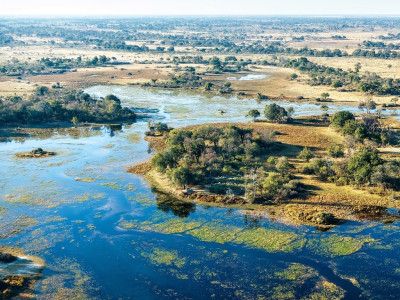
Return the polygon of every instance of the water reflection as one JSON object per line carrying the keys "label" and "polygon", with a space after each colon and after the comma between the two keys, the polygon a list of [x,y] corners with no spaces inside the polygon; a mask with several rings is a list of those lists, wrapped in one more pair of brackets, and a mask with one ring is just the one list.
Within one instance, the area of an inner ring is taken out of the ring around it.
{"label": "water reflection", "polygon": [[0,128],[0,142],[5,143],[16,141],[15,142],[23,143],[30,139],[35,139],[44,140],[53,138],[57,136],[62,137],[70,137],[76,139],[86,137],[90,137],[98,135],[108,135],[113,138],[118,133],[123,131],[127,124],[108,124],[106,125],[88,125],[81,127],[75,127],[67,125],[55,127],[40,126],[20,127],[17,128],[13,127],[6,127]]}
{"label": "water reflection", "polygon": [[156,200],[156,204],[158,209],[162,211],[167,213],[171,212],[176,216],[182,218],[187,218],[190,214],[195,212],[196,208],[196,206],[194,203],[182,201],[174,198],[157,190],[153,188],[151,191],[157,195]]}
{"label": "water reflection", "polygon": [[260,227],[260,221],[262,218],[261,216],[257,216],[245,214],[244,216],[244,220],[245,228],[250,229],[252,229]]}

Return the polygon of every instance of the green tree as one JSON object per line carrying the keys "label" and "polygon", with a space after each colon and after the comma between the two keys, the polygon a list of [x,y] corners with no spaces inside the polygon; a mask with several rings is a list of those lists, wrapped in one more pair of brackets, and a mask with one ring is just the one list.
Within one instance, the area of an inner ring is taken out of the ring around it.
{"label": "green tree", "polygon": [[257,121],[255,120],[260,116],[260,112],[258,110],[254,109],[250,110],[246,115],[246,117],[252,117],[253,119],[253,121]]}
{"label": "green tree", "polygon": [[287,113],[287,117],[288,119],[292,119],[293,116],[295,112],[294,108],[291,106],[289,108],[288,106]]}
{"label": "green tree", "polygon": [[276,170],[282,175],[283,175],[287,174],[290,168],[290,165],[287,157],[283,156],[278,158],[275,166]]}
{"label": "green tree", "polygon": [[219,58],[217,57],[212,57],[214,58],[210,59],[210,63],[213,67],[214,69],[219,71],[222,70],[222,64]]}
{"label": "green tree", "polygon": [[264,112],[265,117],[270,121],[273,122],[280,122],[284,120],[287,116],[288,114],[286,110],[282,107],[276,104],[277,103],[271,103],[273,104],[266,105]]}
{"label": "green tree", "polygon": [[205,89],[206,91],[210,91],[212,89],[213,85],[213,83],[209,82],[208,81],[205,85]]}
{"label": "green tree", "polygon": [[165,133],[163,132],[168,132],[169,129],[167,124],[165,123],[159,122],[154,125],[154,129],[160,133],[162,135]]}
{"label": "green tree", "polygon": [[49,93],[49,88],[45,86],[40,86],[36,88],[36,93],[41,96],[45,95]]}
{"label": "green tree", "polygon": [[332,116],[331,120],[331,124],[337,127],[343,127],[348,120],[352,120],[354,119],[354,115],[351,112],[347,111],[339,111]]}
{"label": "green tree", "polygon": [[98,65],[97,64],[99,60],[97,56],[95,56],[90,62],[90,64],[94,65]]}
{"label": "green tree", "polygon": [[117,104],[121,104],[121,103],[120,99],[116,96],[112,94],[108,95],[103,99],[106,101],[113,101],[117,103]]}
{"label": "green tree", "polygon": [[185,167],[179,166],[176,168],[171,170],[171,173],[170,171],[169,176],[173,183],[182,186],[185,190],[187,185],[192,184],[193,180],[193,176],[189,169]]}
{"label": "green tree", "polygon": [[331,94],[324,92],[326,93],[322,93],[321,96],[324,100],[328,100],[328,99],[330,95]]}
{"label": "green tree", "polygon": [[328,151],[329,156],[334,157],[332,158],[337,158],[345,156],[344,155],[343,146],[339,144],[335,144],[330,147]]}
{"label": "green tree", "polygon": [[379,165],[383,163],[382,159],[380,158],[377,150],[365,147],[350,157],[348,163],[346,170],[348,174],[356,184],[365,184],[370,182],[372,173],[374,167]]}
{"label": "green tree", "polygon": [[74,117],[71,119],[71,121],[74,125],[76,127],[78,125],[79,121],[77,117],[76,116],[72,116]]}
{"label": "green tree", "polygon": [[332,83],[332,87],[337,88],[339,88],[343,86],[343,83],[340,81],[337,80]]}
{"label": "green tree", "polygon": [[305,159],[307,162],[313,157],[313,153],[312,152],[308,147],[304,147],[302,151],[299,153],[297,157],[301,159]]}

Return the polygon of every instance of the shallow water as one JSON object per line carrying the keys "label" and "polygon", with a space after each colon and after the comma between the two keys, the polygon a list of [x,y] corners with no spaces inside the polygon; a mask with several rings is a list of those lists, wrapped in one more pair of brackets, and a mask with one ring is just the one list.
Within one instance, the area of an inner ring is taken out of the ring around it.
{"label": "shallow water", "polygon": [[249,74],[238,78],[236,77],[228,77],[227,80],[233,80],[246,81],[261,80],[269,77],[271,75],[259,74]]}
{"label": "shallow water", "polygon": [[[313,227],[286,225],[266,217],[262,218],[245,214],[239,209],[220,208],[181,202],[155,193],[141,177],[125,173],[126,168],[133,163],[147,160],[151,155],[143,134],[147,129],[146,119],[118,128],[102,127],[75,137],[55,132],[52,137],[33,136],[0,144],[0,190],[1,207],[0,232],[4,245],[20,247],[45,259],[48,264],[43,273],[44,277],[34,288],[39,297],[56,297],[60,292],[63,299],[76,297],[106,299],[150,299],[269,298],[341,298],[354,299],[360,295],[365,298],[394,299],[400,294],[400,249],[399,223],[387,224],[376,222],[349,222],[328,232],[320,232]],[[85,91],[99,97],[112,93],[121,98],[124,105],[139,108],[150,117],[161,119],[173,127],[213,122],[246,122],[244,115],[250,108],[262,109],[267,102],[232,98],[214,97],[167,91],[147,90],[135,87],[97,86]],[[15,153],[32,150],[37,147],[57,152],[58,156],[42,159],[15,159]],[[294,106],[297,116],[321,114],[321,108],[315,104],[282,102],[283,107]],[[329,113],[341,109],[356,111],[356,107],[329,105]],[[219,109],[226,111],[224,115],[217,114]]]}

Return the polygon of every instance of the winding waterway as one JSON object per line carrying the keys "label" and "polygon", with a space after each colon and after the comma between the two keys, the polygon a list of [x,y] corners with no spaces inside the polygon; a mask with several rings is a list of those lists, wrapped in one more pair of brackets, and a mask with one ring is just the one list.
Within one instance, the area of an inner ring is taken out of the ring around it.
{"label": "winding waterway", "polygon": [[[248,215],[239,209],[212,207],[183,202],[155,193],[142,177],[126,173],[127,166],[149,159],[152,153],[143,137],[147,127],[146,119],[130,125],[81,129],[79,134],[55,128],[46,129],[43,134],[13,137],[0,145],[0,189],[1,208],[0,230],[3,245],[19,247],[46,260],[47,265],[35,289],[38,298],[46,299],[79,297],[97,299],[241,299],[343,298],[397,299],[400,294],[400,236],[398,223],[387,224],[371,221],[348,222],[327,232],[321,232],[312,227],[287,225],[266,216]],[[123,104],[146,113],[148,117],[161,119],[173,127],[215,122],[245,122],[245,112],[252,108],[263,109],[266,103],[252,100],[143,89],[135,87],[107,86],[94,86],[85,91],[98,97],[114,94],[122,99]],[[15,157],[16,152],[29,151],[38,147],[57,152],[55,157],[22,160]],[[281,103],[284,107],[293,106],[297,116],[321,114],[321,108],[313,103]],[[356,107],[330,104],[328,113],[345,109],[355,111]],[[218,114],[218,110],[224,110],[225,114]]]}

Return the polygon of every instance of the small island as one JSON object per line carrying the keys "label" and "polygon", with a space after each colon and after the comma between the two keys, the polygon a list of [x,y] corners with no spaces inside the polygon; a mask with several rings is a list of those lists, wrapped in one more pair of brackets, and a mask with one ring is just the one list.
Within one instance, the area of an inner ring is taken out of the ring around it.
{"label": "small island", "polygon": [[167,130],[167,126],[156,125],[165,130],[160,134],[151,134],[147,136],[151,146],[158,151],[150,161],[130,168],[130,172],[144,175],[157,189],[180,199],[219,205],[229,205],[246,208],[255,212],[266,211],[273,216],[297,223],[310,224],[322,227],[331,227],[349,220],[371,218],[390,222],[398,217],[389,213],[387,208],[400,208],[399,180],[400,166],[395,153],[385,150],[384,145],[397,144],[397,132],[391,130],[388,124],[389,120],[381,120],[371,114],[356,116],[347,111],[341,111],[331,116],[330,120],[325,116],[293,119],[288,111],[275,104],[269,104],[265,111],[268,121],[253,122],[248,124],[216,124],[196,126],[175,130]]}
{"label": "small island", "polygon": [[28,152],[17,153],[16,156],[19,158],[38,158],[54,156],[57,154],[54,152],[52,152],[46,151],[41,148],[38,148]]}

